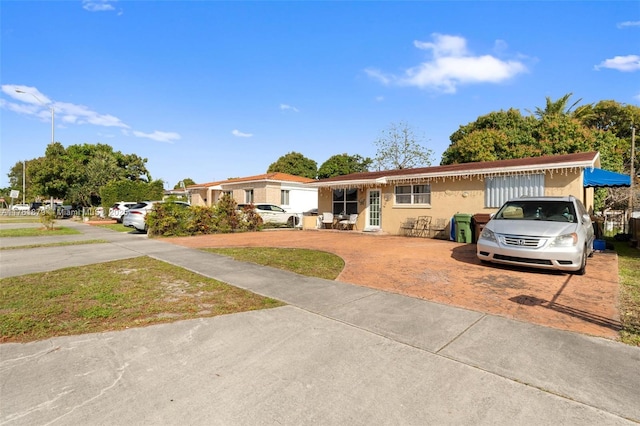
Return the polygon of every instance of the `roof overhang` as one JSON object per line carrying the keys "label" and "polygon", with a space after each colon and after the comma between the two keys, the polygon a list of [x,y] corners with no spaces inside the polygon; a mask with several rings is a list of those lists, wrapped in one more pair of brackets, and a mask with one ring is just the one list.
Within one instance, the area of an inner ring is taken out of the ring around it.
{"label": "roof overhang", "polygon": [[437,171],[437,166],[434,171],[423,173],[410,173],[386,176],[376,178],[352,180],[351,179],[335,180],[328,182],[314,182],[306,185],[322,188],[332,188],[336,189],[360,187],[375,187],[391,183],[442,180],[449,178],[454,179],[466,179],[476,177],[483,179],[488,178],[507,175],[522,175],[542,173],[549,171],[552,172],[563,170],[575,170],[592,169],[599,164],[599,153],[592,158],[578,161],[554,162],[531,164],[533,165],[522,165],[503,167],[495,167],[477,168]]}
{"label": "roof overhang", "polygon": [[381,178],[371,179],[349,180],[326,182],[314,182],[305,184],[308,186],[319,188],[329,187],[332,188],[366,187],[367,186],[371,187],[383,185],[388,183],[388,177],[382,177]]}

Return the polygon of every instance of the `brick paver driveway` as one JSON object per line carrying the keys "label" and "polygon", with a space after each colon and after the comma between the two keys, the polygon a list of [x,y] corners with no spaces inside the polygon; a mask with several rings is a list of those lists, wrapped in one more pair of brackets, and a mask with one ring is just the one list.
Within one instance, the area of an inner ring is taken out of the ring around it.
{"label": "brick paver driveway", "polygon": [[193,248],[218,247],[282,247],[315,249],[333,253],[345,259],[345,267],[338,278],[340,281],[402,294],[551,327],[615,339],[619,330],[617,257],[614,252],[596,253],[588,262],[587,273],[583,276],[562,273],[482,265],[476,257],[474,244],[461,244],[448,241],[373,234],[348,231],[314,230],[279,230],[261,232],[170,238],[165,241]]}

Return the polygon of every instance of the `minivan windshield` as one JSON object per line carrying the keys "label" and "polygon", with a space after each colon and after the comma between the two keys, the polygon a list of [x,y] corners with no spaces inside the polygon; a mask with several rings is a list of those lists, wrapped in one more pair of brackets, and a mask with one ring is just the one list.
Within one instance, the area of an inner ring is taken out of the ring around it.
{"label": "minivan windshield", "polygon": [[562,222],[576,223],[577,219],[575,209],[573,203],[569,201],[553,200],[515,200],[506,203],[495,215],[493,219],[514,220],[532,220]]}

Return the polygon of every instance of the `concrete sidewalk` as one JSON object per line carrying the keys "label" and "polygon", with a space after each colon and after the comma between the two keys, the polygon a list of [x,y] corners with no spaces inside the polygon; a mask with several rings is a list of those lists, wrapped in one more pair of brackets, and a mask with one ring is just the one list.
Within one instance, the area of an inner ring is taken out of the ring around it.
{"label": "concrete sidewalk", "polygon": [[[82,230],[84,238],[109,240],[107,244],[2,251],[1,276],[128,257],[147,255],[290,304],[281,308],[167,324],[110,333],[57,338],[34,343],[0,345],[0,424],[434,424],[627,424],[640,421],[640,349],[604,339],[566,332],[339,282],[306,277],[242,262],[132,234],[123,234],[68,221]],[[56,256],[56,261],[41,265],[49,256]],[[12,245],[5,238],[0,246]]]}

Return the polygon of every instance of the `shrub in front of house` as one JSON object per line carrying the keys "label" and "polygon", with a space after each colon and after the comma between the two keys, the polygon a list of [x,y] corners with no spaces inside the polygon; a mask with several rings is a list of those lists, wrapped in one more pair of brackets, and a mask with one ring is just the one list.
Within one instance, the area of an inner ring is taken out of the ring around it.
{"label": "shrub in front of house", "polygon": [[155,205],[153,210],[147,214],[148,234],[152,236],[184,236],[234,232],[255,231],[261,230],[263,225],[262,218],[252,210],[246,211],[237,211],[237,204],[231,197],[223,196],[213,207],[199,206],[188,206],[172,203],[159,203]]}
{"label": "shrub in front of house", "polygon": [[192,207],[169,202],[167,203],[158,203],[154,205],[153,210],[147,213],[146,218],[149,236],[182,236],[191,235],[188,231],[188,225],[191,215]]}

